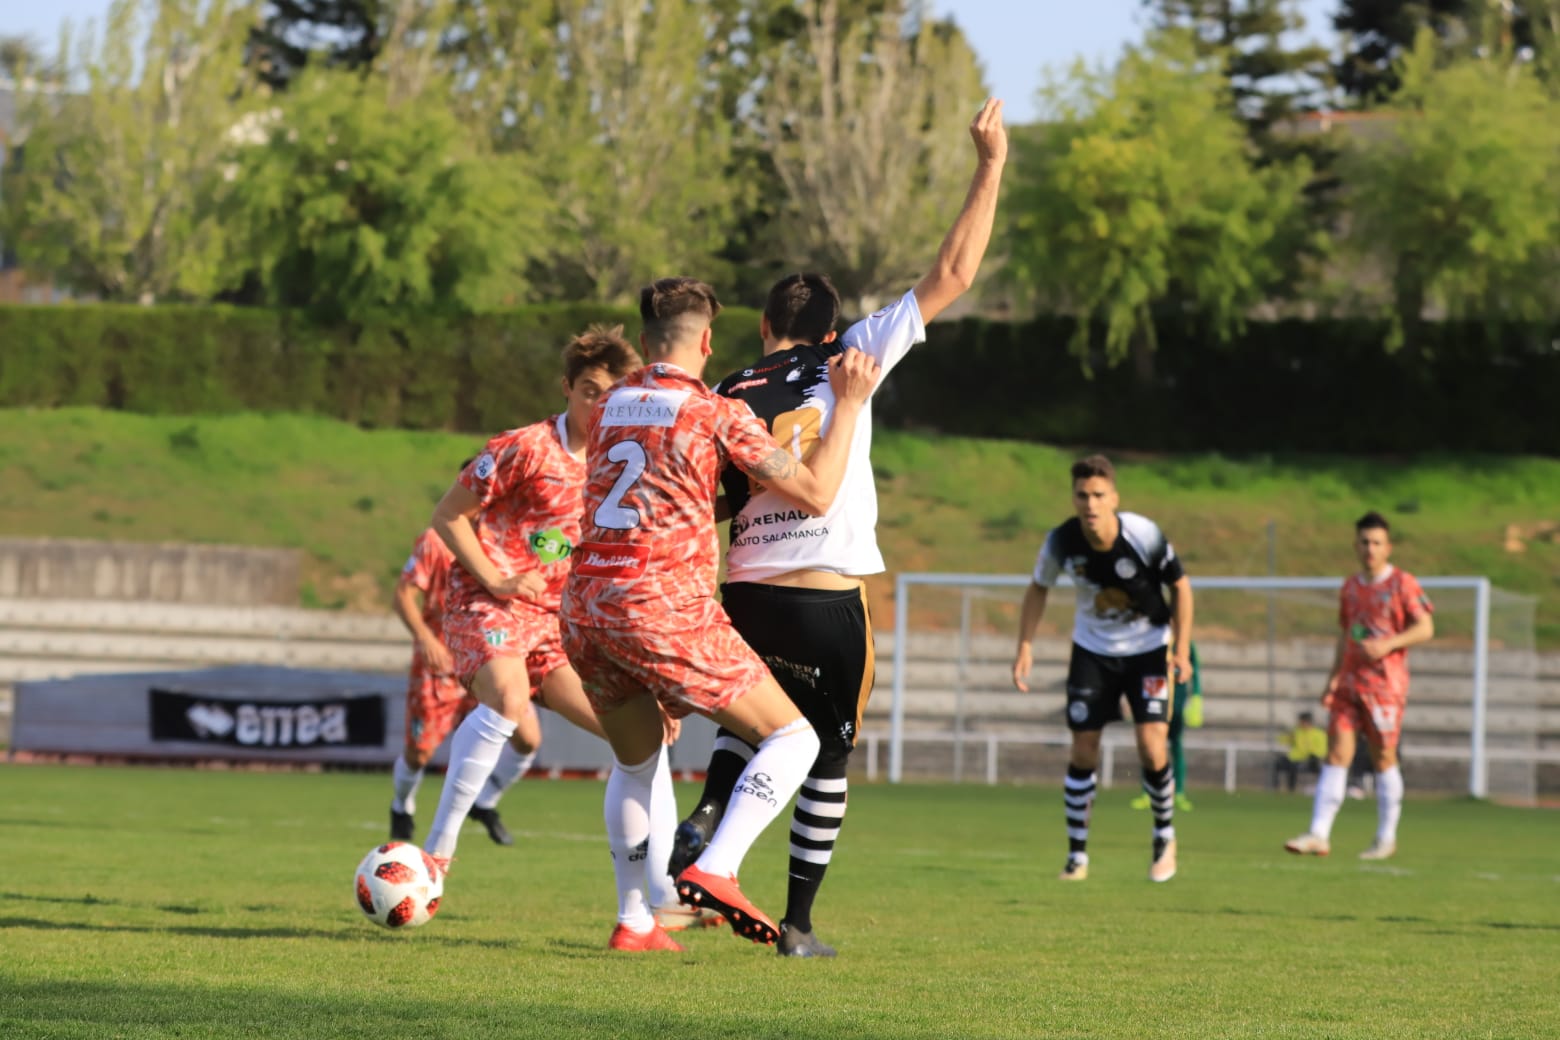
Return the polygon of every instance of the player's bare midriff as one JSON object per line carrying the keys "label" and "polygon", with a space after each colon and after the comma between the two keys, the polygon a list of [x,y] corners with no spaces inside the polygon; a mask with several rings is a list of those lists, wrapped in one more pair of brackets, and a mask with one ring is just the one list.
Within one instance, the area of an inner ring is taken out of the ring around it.
{"label": "player's bare midriff", "polygon": [[754,583],[799,588],[840,591],[860,588],[864,584],[861,578],[824,570],[810,569],[798,569],[762,579]]}

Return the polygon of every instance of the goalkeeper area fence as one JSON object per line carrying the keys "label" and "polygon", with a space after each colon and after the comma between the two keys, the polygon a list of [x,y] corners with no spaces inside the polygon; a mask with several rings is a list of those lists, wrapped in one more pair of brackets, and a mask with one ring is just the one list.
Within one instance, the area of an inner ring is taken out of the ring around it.
{"label": "goalkeeper area fence", "polygon": [[[1053,590],[1037,637],[1028,694],[1012,687],[1011,672],[1026,575],[909,573],[898,575],[891,655],[880,646],[878,688],[892,691],[869,706],[860,740],[867,775],[994,783],[1054,781],[1065,769],[1069,737],[1063,712],[1075,597],[1066,578]],[[1400,746],[1408,789],[1530,802],[1560,793],[1560,654],[1538,654],[1535,644],[1535,599],[1494,588],[1484,577],[1419,577],[1435,605],[1436,637],[1409,651],[1411,683]],[[1189,787],[1257,788],[1268,785],[1279,733],[1292,727],[1300,711],[1310,710],[1324,727],[1327,715],[1319,701],[1337,647],[1339,577],[1194,577],[1195,613],[1193,636],[1199,656],[1205,725],[1184,731]],[[1106,727],[1101,783],[1135,782],[1139,770],[1130,721]]]}

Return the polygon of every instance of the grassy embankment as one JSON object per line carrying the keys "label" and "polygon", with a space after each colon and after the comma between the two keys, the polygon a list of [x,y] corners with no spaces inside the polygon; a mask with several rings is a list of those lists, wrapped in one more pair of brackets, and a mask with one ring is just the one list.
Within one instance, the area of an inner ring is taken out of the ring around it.
{"label": "grassy embankment", "polygon": [[[345,423],[295,416],[151,417],[84,409],[0,411],[0,535],[230,543],[295,547],[303,551],[305,604],[381,610],[408,547],[462,460],[481,446],[480,436],[360,429]],[[1482,456],[1398,458],[1169,456],[1121,453],[1118,458],[1124,507],[1153,516],[1168,531],[1193,574],[1261,574],[1267,569],[1267,524],[1275,524],[1277,572],[1288,575],[1341,575],[1351,569],[1352,520],[1369,507],[1388,513],[1396,528],[1397,560],[1419,574],[1486,574],[1501,588],[1538,598],[1538,645],[1560,649],[1560,460]],[[875,453],[881,511],[879,534],[890,569],[871,589],[881,628],[892,611],[892,575],[899,570],[1025,574],[1045,530],[1069,514],[1067,467],[1074,450],[1017,442],[943,438],[878,431]]]}

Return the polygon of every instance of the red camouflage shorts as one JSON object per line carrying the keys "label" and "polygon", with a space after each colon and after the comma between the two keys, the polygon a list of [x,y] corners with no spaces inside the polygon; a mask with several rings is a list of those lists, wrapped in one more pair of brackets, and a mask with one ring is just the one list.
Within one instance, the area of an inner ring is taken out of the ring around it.
{"label": "red camouflage shorts", "polygon": [[436,675],[429,671],[420,655],[415,658],[409,674],[406,708],[406,746],[430,756],[451,732],[477,704],[454,675]]}
{"label": "red camouflage shorts", "polygon": [[1400,741],[1407,691],[1389,685],[1359,686],[1343,680],[1325,704],[1330,714],[1328,726],[1329,739],[1339,732],[1362,733],[1371,747],[1396,748]]}
{"label": "red camouflage shorts", "polygon": [[588,699],[598,715],[606,713],[639,695],[652,694],[672,718],[682,718],[692,712],[708,715],[721,710],[771,677],[766,665],[737,632],[719,606],[703,623],[679,624],[677,630],[593,627],[562,620],[563,641],[571,663],[581,678]]}
{"label": "red camouflage shorts", "polygon": [[558,617],[555,613],[531,609],[519,602],[511,606],[477,603],[446,615],[444,622],[444,639],[454,658],[454,671],[464,685],[469,686],[479,670],[492,661],[501,658],[519,658],[525,661],[533,701],[539,696],[543,679],[552,672],[570,663],[561,643]]}

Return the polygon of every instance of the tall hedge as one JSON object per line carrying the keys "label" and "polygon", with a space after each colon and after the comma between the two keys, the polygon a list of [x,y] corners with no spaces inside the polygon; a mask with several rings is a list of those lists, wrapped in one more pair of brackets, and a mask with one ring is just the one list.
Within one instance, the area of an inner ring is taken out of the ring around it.
{"label": "tall hedge", "polygon": [[[1466,451],[1560,455],[1560,328],[1462,323],[1430,325],[1413,352],[1385,353],[1386,325],[1367,321],[1253,323],[1238,341],[1221,345],[1192,325],[1166,322],[1160,329],[1154,381],[1140,384],[1129,367],[1096,368],[1091,379],[1065,350],[1074,327],[1070,319],[1050,317],[1023,323],[940,322],[889,378],[876,408],[880,423],[949,433],[1152,450],[1373,452]],[[593,321],[620,323],[637,339],[637,313],[585,305],[539,306],[460,319],[428,318],[322,328],[297,314],[250,308],[92,306],[0,306],[0,407],[84,404],[151,413],[290,411],[328,415],[367,425],[486,432],[541,418],[559,405],[558,351],[571,335]],[[718,320],[708,375],[717,377],[756,358],[758,314],[730,308]]]}

